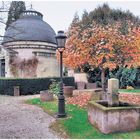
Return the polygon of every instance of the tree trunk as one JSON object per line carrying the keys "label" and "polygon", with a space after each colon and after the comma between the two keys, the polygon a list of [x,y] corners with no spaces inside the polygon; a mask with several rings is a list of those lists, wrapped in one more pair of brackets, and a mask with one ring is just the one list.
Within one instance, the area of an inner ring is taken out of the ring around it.
{"label": "tree trunk", "polygon": [[102,89],[104,93],[106,91],[105,84],[105,69],[103,68],[101,68],[101,77]]}
{"label": "tree trunk", "polygon": [[105,84],[105,70],[102,66],[101,71],[101,81],[103,93],[102,98],[103,100],[107,100],[107,96]]}

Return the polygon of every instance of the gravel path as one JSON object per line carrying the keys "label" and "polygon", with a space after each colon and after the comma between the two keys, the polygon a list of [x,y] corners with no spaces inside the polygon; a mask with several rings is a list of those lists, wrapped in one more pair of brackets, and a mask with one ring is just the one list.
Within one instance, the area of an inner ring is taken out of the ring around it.
{"label": "gravel path", "polygon": [[40,138],[49,139],[60,139],[60,137],[56,135],[53,131],[49,129],[50,124],[54,121],[55,121],[55,118],[52,117],[46,113],[40,108],[36,106],[32,105],[25,104],[24,101],[24,100],[32,98],[39,97],[39,95],[34,95],[32,96],[22,96],[18,97],[4,96],[0,96],[0,139],[4,139],[3,138],[7,139],[12,138],[10,139],[17,138],[28,139],[32,138],[36,139],[34,138],[42,139]]}

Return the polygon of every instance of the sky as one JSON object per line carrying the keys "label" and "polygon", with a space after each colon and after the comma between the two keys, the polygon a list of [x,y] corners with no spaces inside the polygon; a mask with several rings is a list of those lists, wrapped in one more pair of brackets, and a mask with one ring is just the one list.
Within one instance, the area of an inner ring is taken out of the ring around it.
{"label": "sky", "polygon": [[[75,13],[78,12],[78,16],[79,14],[80,18],[84,10],[86,10],[89,12],[93,10],[98,6],[103,4],[104,3],[108,3],[110,7],[115,9],[118,8],[124,10],[130,10],[134,15],[139,16],[140,16],[140,1],[128,1],[126,0],[122,1],[118,0],[118,1],[113,0],[109,1],[99,0],[101,1],[89,0],[80,0],[75,1],[71,0],[72,1],[68,0],[62,1],[58,0],[54,0],[48,1],[50,0],[44,1],[45,0],[41,1],[35,0],[36,1],[31,0],[26,2],[27,9],[29,9],[31,4],[32,4],[33,9],[42,13],[43,15],[43,20],[50,24],[51,26],[54,30],[56,32],[60,30],[62,30],[66,31],[71,23]],[[0,33],[4,31],[2,28],[2,26],[0,26]]]}
{"label": "sky", "polygon": [[[129,9],[134,15],[139,16],[140,16],[140,1],[90,1],[86,0],[88,1],[52,1],[39,1],[41,2],[36,1],[32,1],[33,8],[36,10],[40,11],[44,16],[44,21],[48,22],[53,28],[55,31],[56,32],[59,30],[67,30],[74,16],[75,12],[78,12],[78,15],[81,16],[84,10],[87,10],[89,12],[95,9],[98,5],[102,5],[104,2],[109,4],[110,7],[115,9],[118,8],[123,10],[127,10]],[[28,2],[28,5],[30,5],[30,2]]]}

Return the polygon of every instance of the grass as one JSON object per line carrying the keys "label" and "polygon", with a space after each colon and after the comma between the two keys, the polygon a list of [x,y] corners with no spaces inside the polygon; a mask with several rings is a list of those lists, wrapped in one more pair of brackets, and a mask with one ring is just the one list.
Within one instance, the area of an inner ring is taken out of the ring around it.
{"label": "grass", "polygon": [[119,89],[119,92],[123,92],[132,93],[140,93],[140,89]]}
{"label": "grass", "polygon": [[35,99],[28,100],[25,102],[29,104],[38,105],[40,107],[46,112],[51,115],[54,115],[55,112],[57,112],[57,101],[55,100],[52,102],[41,102],[39,98],[33,98]]}
{"label": "grass", "polygon": [[[127,133],[120,133],[108,134],[108,135],[100,133],[97,129],[95,129],[88,121],[87,114],[87,110],[85,107],[84,109],[74,105],[66,105],[66,109],[68,116],[67,118],[61,119],[57,119],[57,121],[52,124],[51,128],[53,129],[64,136],[64,138],[84,139],[137,139],[139,138],[140,140],[140,131],[131,132]],[[54,115],[57,111],[57,102],[56,100],[52,102],[46,102],[42,103],[39,98],[34,99],[28,100],[27,99],[26,103],[40,106],[45,111],[51,115]]]}

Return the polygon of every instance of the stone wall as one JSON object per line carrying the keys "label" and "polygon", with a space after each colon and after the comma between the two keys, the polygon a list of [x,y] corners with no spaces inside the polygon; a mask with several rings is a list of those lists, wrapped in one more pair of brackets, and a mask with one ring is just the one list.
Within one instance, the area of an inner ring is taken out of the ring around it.
{"label": "stone wall", "polygon": [[37,77],[44,77],[53,76],[57,76],[55,77],[59,76],[59,65],[56,59],[57,58],[48,58],[41,56],[39,58],[38,56],[39,62],[37,68]]}

